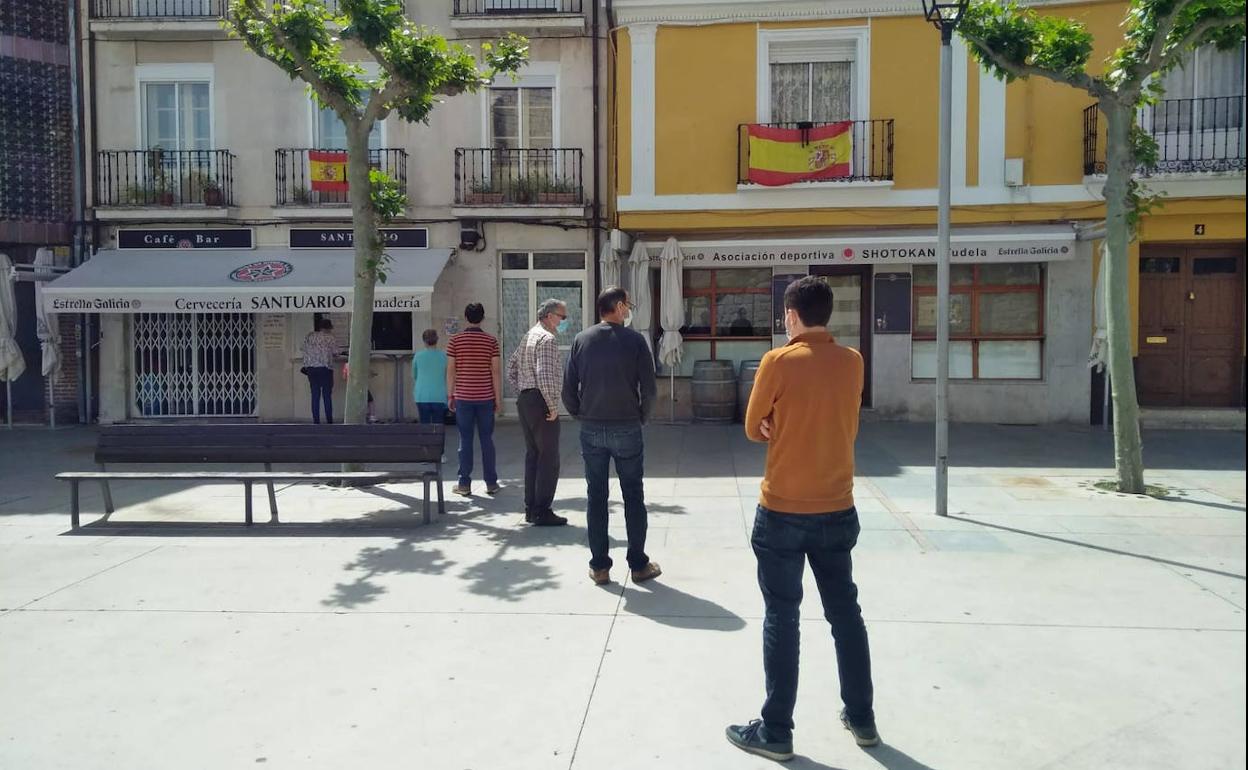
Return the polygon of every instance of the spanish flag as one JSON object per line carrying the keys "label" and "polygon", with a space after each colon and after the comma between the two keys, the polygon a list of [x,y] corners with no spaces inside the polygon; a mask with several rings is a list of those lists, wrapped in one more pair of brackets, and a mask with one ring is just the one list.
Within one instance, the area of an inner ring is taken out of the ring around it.
{"label": "spanish flag", "polygon": [[310,170],[311,186],[312,191],[333,192],[344,192],[348,190],[347,169],[347,153],[340,151],[322,151],[312,150],[308,152]]}
{"label": "spanish flag", "polygon": [[761,125],[749,125],[748,179],[752,183],[769,186],[777,186],[800,182],[847,178],[851,176],[852,136],[852,121],[844,121],[807,128],[778,128]]}

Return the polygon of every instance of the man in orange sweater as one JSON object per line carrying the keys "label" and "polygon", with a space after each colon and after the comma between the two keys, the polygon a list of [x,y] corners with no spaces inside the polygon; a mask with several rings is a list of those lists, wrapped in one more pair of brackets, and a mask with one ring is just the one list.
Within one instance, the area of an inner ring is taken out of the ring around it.
{"label": "man in orange sweater", "polygon": [[744,423],[750,440],[768,443],[766,465],[752,538],[766,611],[763,628],[766,696],[760,719],[726,728],[729,741],[745,751],[781,761],[792,758],[793,713],[798,685],[799,622],[803,571],[808,560],[815,578],[836,648],[842,702],[841,720],[860,746],[877,746],[868,638],[852,576],[851,552],[861,531],[853,499],[854,449],[865,372],[859,352],[837,344],[826,328],[832,312],[833,294],[826,282],[810,276],[791,284],[784,294],[785,326],[790,343],[765,355],[757,372]]}

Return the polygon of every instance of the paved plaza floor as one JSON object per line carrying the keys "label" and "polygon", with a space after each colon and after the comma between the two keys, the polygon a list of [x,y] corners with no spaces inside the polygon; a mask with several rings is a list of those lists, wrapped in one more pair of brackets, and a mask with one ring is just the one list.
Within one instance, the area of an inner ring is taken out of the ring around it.
{"label": "paved plaza floor", "polygon": [[[304,485],[278,488],[282,523],[243,527],[240,486],[116,482],[117,511],[108,522],[69,532],[68,489],[50,477],[59,470],[91,469],[91,429],[0,431],[0,768],[95,770],[286,768],[469,770],[735,770],[772,766],[727,744],[723,726],[756,717],[763,695],[760,598],[748,536],[765,455],[733,426],[653,426],[646,430],[651,556],[665,569],[658,581],[638,586],[626,581],[619,488],[612,489],[617,583],[595,588],[587,578],[584,491],[575,425],[565,422],[557,511],[572,520],[564,529],[527,528],[521,513],[519,429],[500,426],[501,495],[489,499],[478,479],[471,499],[448,496],[448,514],[420,527],[417,483],[350,490]],[[1112,441],[1102,430],[1063,427],[954,426],[950,518],[934,516],[930,425],[866,423],[859,441],[857,499],[864,530],[854,560],[874,658],[878,724],[886,746],[860,751],[837,723],[839,704],[832,644],[809,575],[793,767],[809,770],[1185,770],[1245,767],[1245,449],[1243,433],[1147,433],[1148,480],[1172,491],[1164,500],[1105,494],[1090,485],[1111,475]],[[84,486],[85,511],[102,511],[98,490]]]}

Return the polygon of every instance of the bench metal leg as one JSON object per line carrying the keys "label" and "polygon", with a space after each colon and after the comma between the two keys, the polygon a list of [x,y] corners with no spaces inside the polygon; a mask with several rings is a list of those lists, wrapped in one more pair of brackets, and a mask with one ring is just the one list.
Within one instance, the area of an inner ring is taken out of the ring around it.
{"label": "bench metal leg", "polygon": [[423,522],[426,526],[432,522],[431,508],[430,487],[431,480],[427,474],[422,477],[424,495],[423,496]]}
{"label": "bench metal leg", "polygon": [[[275,494],[274,486],[272,481],[268,481],[266,484],[270,511],[271,523],[278,523],[278,511]],[[272,464],[265,462],[264,467],[267,472],[272,472]]]}
{"label": "bench metal leg", "polygon": [[71,529],[76,530],[80,528],[80,504],[79,481],[74,478],[71,482]]}
{"label": "bench metal leg", "polygon": [[247,526],[253,524],[252,481],[244,481],[245,501],[245,522]]}
{"label": "bench metal leg", "polygon": [[446,511],[445,508],[441,462],[436,467],[436,476],[435,480],[438,505],[438,511],[439,515],[445,515]]}
{"label": "bench metal leg", "polygon": [[[106,513],[110,514],[114,512],[114,508],[109,481],[106,479],[101,479],[101,484],[104,503]],[[106,472],[106,468],[104,464],[98,464],[98,469],[102,472]]]}

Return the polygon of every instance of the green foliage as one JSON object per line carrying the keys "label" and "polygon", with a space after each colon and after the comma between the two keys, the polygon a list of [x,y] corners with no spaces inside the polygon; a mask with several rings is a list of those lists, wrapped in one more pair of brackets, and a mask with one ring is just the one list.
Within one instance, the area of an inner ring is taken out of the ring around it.
{"label": "green foliage", "polygon": [[[499,74],[513,73],[528,60],[527,40],[513,35],[481,46],[481,64],[466,46],[449,42],[435,31],[416,25],[405,17],[402,3],[391,0],[340,0],[336,13],[321,0],[289,0],[273,6],[266,0],[230,0],[224,25],[252,50],[282,68],[293,79],[303,79],[321,105],[332,109],[346,122],[369,118],[368,105],[374,105],[372,119],[383,119],[393,111],[409,122],[425,122],[441,96],[478,91]],[[363,47],[381,66],[380,76],[371,79],[360,65],[350,62],[344,45],[349,42]]]}
{"label": "green foliage", "polygon": [[1013,2],[1001,3],[990,0],[980,0],[968,8],[957,30],[966,39],[972,52],[981,63],[998,77],[1009,81],[1028,75],[1023,70],[1032,66],[1074,78],[1083,73],[1092,50],[1092,37],[1083,24],[1073,20],[1039,14],[1033,9],[1020,7]]}
{"label": "green foliage", "polygon": [[374,168],[369,170],[370,192],[376,217],[381,224],[389,223],[402,214],[407,205],[407,198],[398,181],[394,180],[381,170]]}

